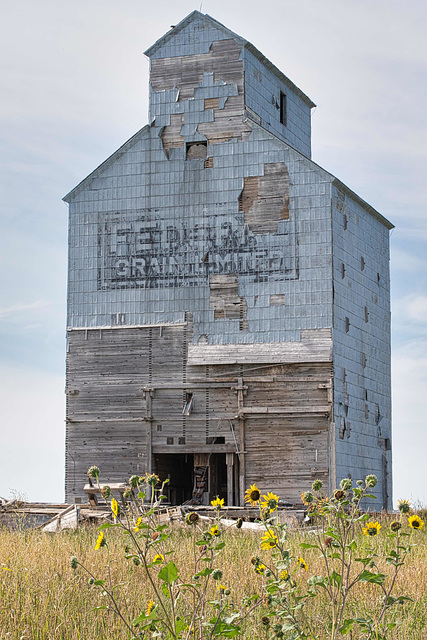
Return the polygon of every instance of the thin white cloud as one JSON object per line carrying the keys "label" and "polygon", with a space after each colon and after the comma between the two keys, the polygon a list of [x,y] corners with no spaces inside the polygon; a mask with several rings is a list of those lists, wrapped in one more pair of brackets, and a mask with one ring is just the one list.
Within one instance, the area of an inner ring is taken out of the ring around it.
{"label": "thin white cloud", "polygon": [[32,311],[38,309],[45,308],[50,304],[48,300],[44,299],[40,299],[28,304],[17,304],[6,307],[0,307],[0,319],[8,318],[8,317],[16,315],[20,315],[24,312]]}

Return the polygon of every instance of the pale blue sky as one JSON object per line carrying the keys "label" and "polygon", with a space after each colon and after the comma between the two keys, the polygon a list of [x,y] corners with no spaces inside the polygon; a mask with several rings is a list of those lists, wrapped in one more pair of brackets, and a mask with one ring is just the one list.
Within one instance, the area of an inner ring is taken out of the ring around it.
{"label": "pale blue sky", "polygon": [[[0,496],[8,497],[13,489],[33,500],[63,501],[64,433],[65,398],[64,391],[67,209],[61,198],[128,138],[147,123],[148,89],[148,63],[142,52],[172,26],[201,4],[189,2],[116,0],[16,0],[12,3],[2,2],[0,79],[3,95],[0,104],[1,175],[0,370],[1,443]],[[424,453],[427,447],[427,243],[426,198],[427,136],[427,39],[425,35],[427,4],[422,0],[299,0],[230,2],[225,0],[203,1],[201,9],[253,43],[318,105],[312,116],[313,160],[338,177],[397,226],[392,235],[393,411],[395,498],[405,497],[427,505],[427,467]]]}

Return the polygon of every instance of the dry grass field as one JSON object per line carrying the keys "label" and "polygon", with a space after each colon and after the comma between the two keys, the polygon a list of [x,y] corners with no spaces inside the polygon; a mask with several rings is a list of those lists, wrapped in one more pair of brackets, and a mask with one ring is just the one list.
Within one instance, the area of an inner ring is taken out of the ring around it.
{"label": "dry grass field", "polygon": [[[88,584],[88,577],[81,568],[73,570],[70,565],[70,557],[74,555],[99,579],[106,576],[106,563],[110,555],[114,582],[121,583],[119,590],[125,615],[131,618],[145,609],[153,594],[144,578],[142,569],[124,558],[125,538],[117,528],[108,530],[108,546],[95,551],[94,547],[98,533],[94,527],[51,534],[34,531],[10,532],[0,529],[0,638],[11,640],[91,640],[103,638],[114,640],[129,637],[122,625],[111,612],[91,610],[103,602],[98,589]],[[417,532],[413,541],[417,543],[399,574],[395,594],[406,594],[414,600],[397,607],[396,619],[401,622],[389,635],[390,640],[427,640],[427,536],[425,530]],[[251,563],[251,557],[256,553],[263,559],[269,552],[260,552],[259,533],[233,529],[224,534],[226,545],[219,558],[218,565],[223,571],[222,583],[231,589],[231,599],[238,603],[243,595],[259,594],[263,577],[256,574]],[[194,551],[189,527],[175,525],[170,542],[171,556],[179,568],[181,577],[191,576]],[[379,597],[378,585],[363,584],[354,594],[350,605],[357,615],[363,615]],[[318,552],[312,550],[303,552],[309,570],[295,573],[295,579],[304,582],[312,575],[323,573]],[[262,606],[244,630],[244,638],[251,639],[270,637],[260,622],[263,613]],[[326,638],[321,629],[327,620],[325,604],[320,595],[309,602],[314,619],[319,621],[318,640]],[[302,554],[298,544],[309,535],[306,531],[296,530],[290,534],[289,546],[297,556]],[[377,536],[379,545],[387,544],[387,536]],[[354,640],[362,637],[353,631],[346,637]],[[391,573],[390,566],[381,566],[384,573]],[[388,523],[383,521],[383,532]]]}

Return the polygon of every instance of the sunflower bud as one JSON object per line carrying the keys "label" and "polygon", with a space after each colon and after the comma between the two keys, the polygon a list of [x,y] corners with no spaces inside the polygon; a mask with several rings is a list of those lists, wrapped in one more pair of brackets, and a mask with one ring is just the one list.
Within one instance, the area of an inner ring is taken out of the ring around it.
{"label": "sunflower bud", "polygon": [[367,487],[371,488],[375,487],[378,481],[377,477],[373,474],[368,474],[365,479],[365,483]]}
{"label": "sunflower bud", "polygon": [[340,489],[344,491],[350,490],[352,487],[352,482],[350,478],[344,478],[346,479],[342,479],[340,483]]}
{"label": "sunflower bud", "polygon": [[323,486],[323,482],[319,479],[317,479],[313,482],[312,486],[312,490],[316,492],[320,491],[321,490]]}
{"label": "sunflower bud", "polygon": [[106,501],[111,495],[111,490],[109,486],[107,485],[103,487],[101,491],[102,496]]}
{"label": "sunflower bud", "polygon": [[132,488],[137,488],[140,483],[140,479],[139,476],[135,475],[132,475],[129,479],[129,483]]}
{"label": "sunflower bud", "polygon": [[91,466],[88,470],[87,474],[88,476],[96,479],[99,477],[100,473],[100,471],[98,467],[96,466]]}
{"label": "sunflower bud", "polygon": [[78,564],[79,564],[76,556],[72,556],[70,562],[71,568],[75,570],[76,568],[77,570]]}
{"label": "sunflower bud", "polygon": [[221,579],[223,576],[223,572],[219,569],[215,569],[212,573],[212,578],[215,580],[221,580]]}
{"label": "sunflower bud", "polygon": [[126,500],[130,498],[132,494],[132,493],[131,489],[126,489],[123,493],[123,498]]}
{"label": "sunflower bud", "polygon": [[390,527],[393,532],[396,532],[400,530],[402,525],[401,524],[400,522],[396,521],[395,521],[391,523]]}
{"label": "sunflower bud", "polygon": [[269,618],[267,616],[263,616],[261,620],[262,624],[265,626],[269,626],[270,622]]}
{"label": "sunflower bud", "polygon": [[240,529],[241,527],[242,529],[243,522],[243,518],[238,518],[238,520],[236,522],[236,528]]}
{"label": "sunflower bud", "polygon": [[341,490],[336,490],[334,493],[334,498],[339,501],[343,500],[346,496],[346,495],[345,491]]}
{"label": "sunflower bud", "polygon": [[139,566],[140,564],[140,559],[136,556],[135,555],[132,559],[133,562],[135,566]]}

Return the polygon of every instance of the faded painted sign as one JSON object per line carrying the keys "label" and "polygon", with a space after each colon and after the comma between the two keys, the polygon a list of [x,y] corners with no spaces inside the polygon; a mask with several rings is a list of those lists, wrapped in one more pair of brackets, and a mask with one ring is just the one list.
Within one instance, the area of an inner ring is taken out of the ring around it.
{"label": "faded painted sign", "polygon": [[103,215],[103,221],[98,228],[98,244],[99,250],[98,277],[100,289],[147,288],[187,286],[197,286],[203,284],[210,275],[238,273],[242,276],[248,276],[256,282],[274,280],[293,279],[297,277],[297,261],[293,235],[286,232],[271,234],[253,234],[248,225],[243,223],[243,214],[224,215],[220,205],[214,205],[209,213],[201,212],[193,226],[181,218],[160,219],[160,211],[143,211],[134,212],[131,219],[117,213]]}

